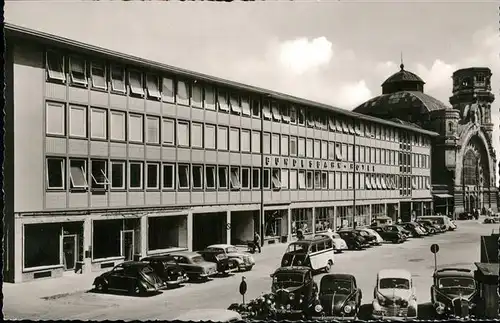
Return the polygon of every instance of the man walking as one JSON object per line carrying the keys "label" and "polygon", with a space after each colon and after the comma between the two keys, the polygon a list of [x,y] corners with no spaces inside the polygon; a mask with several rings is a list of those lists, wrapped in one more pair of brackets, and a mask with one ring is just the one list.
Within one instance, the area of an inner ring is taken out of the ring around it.
{"label": "man walking", "polygon": [[261,240],[260,236],[257,231],[256,233],[255,231],[254,236],[254,248],[257,248],[259,253],[261,253],[261,248],[260,244]]}

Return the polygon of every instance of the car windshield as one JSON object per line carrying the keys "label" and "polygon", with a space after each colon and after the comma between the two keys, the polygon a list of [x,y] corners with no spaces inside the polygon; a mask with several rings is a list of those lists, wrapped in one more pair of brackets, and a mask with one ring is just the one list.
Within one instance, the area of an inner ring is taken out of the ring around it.
{"label": "car windshield", "polygon": [[204,261],[203,257],[201,256],[193,256],[192,258],[191,256],[191,261],[194,263],[200,263]]}
{"label": "car windshield", "polygon": [[475,283],[474,279],[470,278],[462,277],[444,277],[439,279],[439,288],[450,288],[471,289],[475,289]]}
{"label": "car windshield", "polygon": [[352,290],[352,286],[351,281],[344,279],[337,279],[333,277],[324,276],[321,281],[320,286],[320,292],[323,293],[331,294],[335,293],[344,294],[350,294]]}
{"label": "car windshield", "polygon": [[294,242],[289,245],[286,251],[286,253],[302,254],[307,253],[307,252],[309,248],[309,243],[299,242]]}
{"label": "car windshield", "polygon": [[381,278],[379,284],[379,288],[382,289],[409,289],[410,287],[410,283],[408,279],[402,278]]}
{"label": "car windshield", "polygon": [[304,280],[304,278],[303,274],[299,273],[278,273],[273,276],[273,285],[274,285],[279,288],[283,288],[299,286],[299,285],[303,284]]}

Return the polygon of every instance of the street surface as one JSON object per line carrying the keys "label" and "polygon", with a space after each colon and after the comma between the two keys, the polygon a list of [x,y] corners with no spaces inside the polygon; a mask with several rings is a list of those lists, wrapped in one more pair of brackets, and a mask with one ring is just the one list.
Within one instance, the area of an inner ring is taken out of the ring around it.
{"label": "street surface", "polygon": [[[218,308],[225,309],[232,303],[241,302],[242,298],[238,291],[241,277],[245,275],[248,286],[246,300],[250,300],[270,291],[271,281],[270,274],[277,268],[286,245],[262,247],[262,254],[255,254],[256,264],[251,272],[237,273],[229,277],[216,278],[204,283],[189,283],[177,289],[163,291],[155,296],[139,297],[116,294],[101,294],[90,291],[92,280],[97,274],[86,278],[87,291],[73,292],[58,296],[58,279],[32,282],[20,284],[4,284],[4,314],[6,319],[55,319],[102,320],[172,320],[182,313],[191,309],[211,309]],[[478,223],[478,221],[457,221],[458,229],[453,232],[449,232],[431,237],[412,239],[400,245],[386,244],[361,251],[347,251],[336,256],[332,272],[353,274],[356,278],[358,285],[362,290],[364,304],[371,303],[377,271],[386,268],[399,268],[409,270],[414,276],[414,282],[417,292],[417,298],[420,304],[428,303],[430,299],[431,278],[434,267],[434,258],[429,246],[435,242],[441,247],[437,257],[438,265],[463,266],[474,268],[473,263],[480,260],[480,236],[490,234],[499,225]],[[73,282],[87,275],[80,275],[64,281]],[[318,282],[322,275],[318,275],[314,277]]]}

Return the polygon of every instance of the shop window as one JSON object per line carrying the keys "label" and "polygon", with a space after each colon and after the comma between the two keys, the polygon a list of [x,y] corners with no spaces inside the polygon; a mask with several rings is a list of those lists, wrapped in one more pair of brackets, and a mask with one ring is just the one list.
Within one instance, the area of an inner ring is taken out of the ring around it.
{"label": "shop window", "polygon": [[94,220],[92,233],[93,234],[92,249],[92,259],[100,259],[121,256],[121,242],[122,240],[121,233],[123,229],[123,220]]}
{"label": "shop window", "polygon": [[311,233],[312,229],[312,209],[292,209],[291,211],[292,233],[293,234],[295,235],[299,229],[305,234]]}
{"label": "shop window", "polygon": [[173,164],[163,164],[163,173],[162,175],[163,181],[162,185],[163,189],[174,189],[175,185],[175,175],[174,171],[175,167]]}
{"label": "shop window", "polygon": [[250,152],[251,144],[251,139],[250,130],[241,129],[241,151],[244,152]]}
{"label": "shop window", "polygon": [[176,96],[176,102],[179,104],[185,105],[189,105],[190,103],[190,84],[188,81],[178,80],[177,79]]}
{"label": "shop window", "polygon": [[24,268],[31,268],[44,266],[61,265],[60,250],[61,223],[48,223],[44,224],[40,223],[41,224],[24,224]]}
{"label": "shop window", "polygon": [[217,149],[220,150],[228,150],[228,128],[223,126],[218,126],[217,145]]}
{"label": "shop window", "polygon": [[281,174],[280,169],[273,169],[272,174],[272,179],[271,177],[272,185],[272,189],[275,190],[280,190],[282,186],[281,181]]}
{"label": "shop window", "polygon": [[285,104],[281,104],[280,107],[281,114],[282,116],[283,122],[288,123],[290,123],[291,119],[290,116],[290,112],[288,106]]}
{"label": "shop window", "polygon": [[214,166],[206,166],[205,171],[205,184],[207,189],[215,189],[216,187],[216,167]]}
{"label": "shop window", "polygon": [[148,217],[148,251],[161,250],[183,247],[187,245],[187,225],[186,216],[165,216],[161,217]]}
{"label": "shop window", "polygon": [[262,112],[264,119],[269,120],[271,120],[272,116],[270,102],[266,100],[266,101],[263,102],[262,111]]}
{"label": "shop window", "polygon": [[271,134],[269,133],[264,132],[263,135],[263,139],[262,150],[263,154],[270,154],[271,152]]}
{"label": "shop window", "polygon": [[270,169],[265,169],[263,170],[263,174],[262,183],[263,189],[270,189]]}
{"label": "shop window", "polygon": [[70,57],[69,60],[69,71],[71,82],[73,85],[87,86],[86,62],[84,59],[77,57]]}
{"label": "shop window", "polygon": [[231,174],[230,179],[231,189],[236,190],[237,190],[241,189],[240,178],[240,169],[237,167],[231,167]]}
{"label": "shop window", "polygon": [[261,151],[261,140],[260,135],[261,137],[261,132],[259,131],[252,131],[251,145],[252,149],[251,148],[252,153],[260,153]]}
{"label": "shop window", "polygon": [[65,71],[64,56],[58,53],[49,50],[46,54],[46,67],[48,74],[48,79],[53,81],[55,80],[63,82],[66,80]]}
{"label": "shop window", "polygon": [[163,77],[162,80],[162,100],[165,102],[174,102],[174,95],[175,91],[174,82],[172,78],[167,77]]}
{"label": "shop window", "polygon": [[70,159],[70,176],[71,188],[74,189],[84,189],[88,188],[87,175],[87,168],[86,161],[82,160]]}
{"label": "shop window", "polygon": [[189,122],[179,121],[177,123],[177,144],[180,146],[189,147],[190,139]]}
{"label": "shop window", "polygon": [[192,106],[194,107],[203,108],[203,87],[199,82],[195,81],[194,80],[192,87]]}
{"label": "shop window", "polygon": [[289,186],[290,190],[296,190],[297,188],[297,170],[290,170],[289,175],[290,179],[289,182]]}
{"label": "shop window", "polygon": [[241,168],[241,187],[244,189],[249,189],[250,187],[250,169],[245,167]]}
{"label": "shop window", "polygon": [[129,188],[132,189],[142,189],[143,187],[143,163],[139,162],[129,162],[129,176],[128,174],[129,182]]}
{"label": "shop window", "polygon": [[147,177],[146,184],[146,188],[149,189],[159,189],[159,164],[155,163],[148,163],[146,169],[146,179]]}
{"label": "shop window", "polygon": [[114,189],[125,189],[125,162],[117,161],[111,161],[110,166],[111,164],[111,188]]}
{"label": "shop window", "polygon": [[47,158],[47,189],[57,189],[61,190],[65,188],[65,160],[61,158]]}
{"label": "shop window", "polygon": [[92,160],[91,163],[91,168],[92,188],[95,189],[105,189],[107,184],[108,186],[110,183],[107,176],[107,162],[104,160]]}
{"label": "shop window", "polygon": [[190,187],[190,172],[189,165],[178,165],[178,177],[179,189],[189,189]]}
{"label": "shop window", "polygon": [[299,108],[298,109],[298,124],[304,126],[305,124],[305,108],[301,107]]}
{"label": "shop window", "polygon": [[218,188],[221,189],[227,189],[228,187],[228,168],[223,166],[222,167],[218,167]]}
{"label": "shop window", "polygon": [[291,105],[289,109],[290,119],[290,123],[293,124],[297,124],[297,108],[295,106]]}
{"label": "shop window", "polygon": [[129,141],[138,143],[142,143],[143,141],[143,115],[135,114],[129,114],[128,130],[129,140]]}
{"label": "shop window", "polygon": [[203,189],[203,166],[199,165],[193,165],[192,168],[192,173],[193,189]]}
{"label": "shop window", "polygon": [[203,124],[194,122],[191,125],[191,146],[194,148],[203,148]]}
{"label": "shop window", "polygon": [[110,140],[125,141],[126,139],[126,116],[125,112],[115,111],[110,111]]}
{"label": "shop window", "polygon": [[147,90],[148,97],[152,98],[161,99],[160,88],[160,78],[156,75],[151,74],[147,74],[146,78],[146,82]]}
{"label": "shop window", "polygon": [[50,102],[46,102],[46,135],[55,135],[64,136],[66,133],[66,120],[65,105],[62,103]]}
{"label": "shop window", "polygon": [[69,110],[69,135],[72,137],[83,138],[87,138],[87,107],[83,106],[70,105]]}
{"label": "shop window", "polygon": [[216,127],[215,125],[205,124],[204,140],[204,144],[206,149],[216,149]]}
{"label": "shop window", "polygon": [[233,94],[230,95],[230,102],[231,112],[235,114],[241,114],[241,108],[240,104],[239,97],[238,95],[233,93]]}
{"label": "shop window", "polygon": [[229,108],[228,95],[224,90],[218,89],[217,102],[219,112],[220,111],[229,112]]}
{"label": "shop window", "polygon": [[91,62],[90,64],[90,68],[92,87],[98,89],[107,90],[107,79],[106,68],[105,64],[96,62]]}
{"label": "shop window", "polygon": [[301,169],[298,173],[298,187],[301,191],[302,190],[306,189],[306,172],[302,170]]}
{"label": "shop window", "polygon": [[280,176],[281,186],[282,189],[288,189],[289,187],[289,171],[286,169],[282,169],[281,172]]}
{"label": "shop window", "polygon": [[260,117],[261,113],[260,101],[259,100],[254,98],[254,99],[251,100],[252,116],[255,117]]}
{"label": "shop window", "polygon": [[159,144],[160,142],[160,128],[159,130],[160,124],[160,118],[158,117],[151,116],[147,116],[147,143],[154,144]]}
{"label": "shop window", "polygon": [[231,128],[230,131],[229,141],[230,145],[230,150],[234,152],[239,152],[240,150],[240,129],[236,128]]}
{"label": "shop window", "polygon": [[216,110],[216,97],[215,90],[213,86],[208,85],[204,87],[205,104],[205,108],[209,110]]}
{"label": "shop window", "polygon": [[163,125],[163,144],[172,145],[174,144],[175,140],[175,120],[171,119],[164,118],[162,121]]}
{"label": "shop window", "polygon": [[241,99],[241,106],[242,114],[246,116],[251,116],[250,101],[248,97],[246,96],[242,96]]}
{"label": "shop window", "polygon": [[125,93],[126,91],[125,74],[125,69],[121,66],[113,65],[112,64],[110,68],[111,84],[111,90],[117,92]]}
{"label": "shop window", "polygon": [[255,189],[259,189],[260,187],[260,169],[256,168],[253,168],[252,171],[252,188]]}

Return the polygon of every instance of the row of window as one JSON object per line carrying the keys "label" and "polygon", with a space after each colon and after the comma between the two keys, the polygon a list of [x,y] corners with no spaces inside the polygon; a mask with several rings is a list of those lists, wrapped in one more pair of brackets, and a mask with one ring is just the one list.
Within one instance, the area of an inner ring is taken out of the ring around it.
{"label": "row of window", "polygon": [[[259,131],[185,121],[146,115],[122,112],[97,108],[90,108],[90,138],[100,140],[127,141],[135,143],[174,145],[185,147],[226,150],[237,152],[244,152],[261,153],[261,132]],[[301,137],[291,136],[264,132],[262,153],[285,156],[294,156],[321,159],[355,161],[363,163],[367,163],[391,165],[410,165],[425,168],[429,167],[429,155],[404,153],[397,154],[392,150],[348,144],[344,144]],[[50,101],[47,105],[47,121],[46,134],[51,135],[59,135],[64,136],[67,132],[71,138],[87,138],[87,108],[73,105],[69,107],[69,126],[66,132],[65,112],[64,105]]]}
{"label": "row of window", "polygon": [[[223,112],[256,117],[263,117],[264,119],[327,130],[349,133],[390,141],[396,141],[416,145],[429,146],[430,142],[428,138],[422,135],[367,122],[362,122],[353,118],[329,115],[323,110],[307,107],[299,107],[283,102],[265,100],[261,102],[257,97],[246,94],[240,94],[241,91],[204,84],[195,80],[191,81],[184,79],[142,71],[133,67],[126,68],[122,65],[114,64],[107,65],[102,62],[89,61],[77,56],[70,56],[66,59],[62,54],[49,50],[46,55],[46,64],[48,81],[68,82],[72,85],[83,87],[90,86],[95,89],[108,91],[108,86],[112,92],[126,94],[169,102]],[[69,67],[66,72],[66,60]]]}
{"label": "row of window", "polygon": [[428,188],[429,177],[417,176],[413,177],[412,186],[410,182],[411,176],[399,176],[391,174],[373,174],[326,171],[310,171],[290,169],[264,168],[261,178],[261,168],[249,167],[180,164],[153,162],[146,163],[133,161],[111,161],[94,159],[90,161],[90,172],[87,171],[87,161],[83,159],[69,159],[69,171],[66,173],[66,160],[62,158],[51,157],[47,158],[47,188],[53,190],[64,190],[69,182],[69,189],[85,189],[90,188],[100,190],[114,189],[121,190],[128,188],[132,190],[141,190],[145,188],[153,190],[195,189],[260,189],[261,185],[265,189],[322,189],[338,190],[353,189],[381,190],[396,189],[421,189]]}

